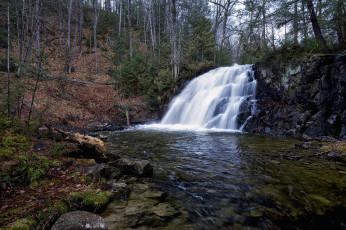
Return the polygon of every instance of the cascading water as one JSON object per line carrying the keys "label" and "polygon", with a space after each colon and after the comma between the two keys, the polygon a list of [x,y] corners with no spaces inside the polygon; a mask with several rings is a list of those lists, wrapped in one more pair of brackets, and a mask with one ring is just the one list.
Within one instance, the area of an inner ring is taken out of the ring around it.
{"label": "cascading water", "polygon": [[237,130],[241,131],[248,119],[253,115],[256,110],[256,105],[255,94],[257,82],[254,78],[251,65],[236,65],[229,67],[221,67],[210,71],[196,78],[189,83],[180,94],[175,97],[170,104],[167,112],[160,123],[163,125],[187,125],[199,129],[218,129]]}

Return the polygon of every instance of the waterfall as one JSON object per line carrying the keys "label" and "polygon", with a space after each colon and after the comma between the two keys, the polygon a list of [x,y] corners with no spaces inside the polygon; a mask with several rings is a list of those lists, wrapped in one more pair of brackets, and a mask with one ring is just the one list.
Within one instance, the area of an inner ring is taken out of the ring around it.
{"label": "waterfall", "polygon": [[166,113],[161,121],[161,125],[185,125],[199,129],[218,129],[237,130],[241,131],[244,126],[246,121],[253,115],[256,110],[255,92],[257,83],[250,65],[236,65],[229,67],[221,67],[210,71],[194,79],[184,88],[182,92],[173,99],[170,104]]}

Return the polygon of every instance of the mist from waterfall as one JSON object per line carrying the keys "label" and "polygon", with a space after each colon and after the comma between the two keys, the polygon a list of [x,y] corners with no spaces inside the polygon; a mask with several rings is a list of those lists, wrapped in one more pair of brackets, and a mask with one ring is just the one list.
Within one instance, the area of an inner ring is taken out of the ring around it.
{"label": "mist from waterfall", "polygon": [[[254,78],[254,74],[250,65],[238,65],[236,64],[230,67],[221,67],[210,71],[194,79],[184,88],[182,92],[173,99],[170,104],[168,110],[161,121],[160,125],[176,125],[182,127],[186,126],[190,129],[216,129],[241,131],[244,126],[246,121],[253,115],[256,110],[256,104],[255,95],[257,82]],[[243,114],[241,120],[239,114]]]}

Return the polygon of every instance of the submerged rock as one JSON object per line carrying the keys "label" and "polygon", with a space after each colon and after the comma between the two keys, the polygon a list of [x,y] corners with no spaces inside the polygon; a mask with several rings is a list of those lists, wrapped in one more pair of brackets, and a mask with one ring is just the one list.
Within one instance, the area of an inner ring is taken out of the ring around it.
{"label": "submerged rock", "polygon": [[130,185],[131,191],[128,201],[116,201],[110,204],[102,215],[110,229],[114,229],[141,228],[145,229],[153,227],[167,226],[172,218],[173,219],[182,213],[170,203],[165,201],[164,196],[164,192],[158,190],[151,187],[149,183],[143,181],[143,182]]}
{"label": "submerged rock", "polygon": [[85,229],[92,230],[103,230],[108,229],[106,224],[103,218],[95,214],[89,212],[83,211],[73,211],[64,214],[60,216],[51,229],[52,230],[81,230]]}

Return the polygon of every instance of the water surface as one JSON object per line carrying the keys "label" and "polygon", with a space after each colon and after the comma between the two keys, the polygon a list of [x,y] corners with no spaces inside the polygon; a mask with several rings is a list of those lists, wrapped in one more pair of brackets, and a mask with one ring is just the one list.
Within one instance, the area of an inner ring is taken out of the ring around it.
{"label": "water surface", "polygon": [[154,173],[152,181],[159,185],[161,189],[168,194],[168,198],[177,203],[186,214],[183,218],[172,221],[168,228],[173,229],[179,226],[180,229],[317,229],[346,229],[345,213],[346,209],[346,170],[343,164],[318,158],[314,152],[294,148],[297,140],[293,139],[275,138],[237,133],[213,131],[173,131],[150,129],[143,127],[126,131],[109,133],[108,148],[120,155],[135,159],[145,159],[151,161],[154,168]]}

